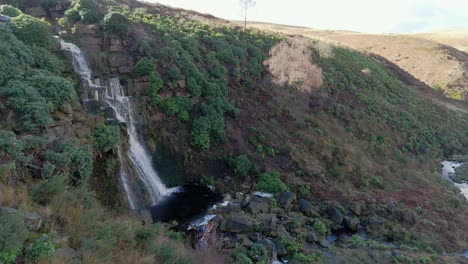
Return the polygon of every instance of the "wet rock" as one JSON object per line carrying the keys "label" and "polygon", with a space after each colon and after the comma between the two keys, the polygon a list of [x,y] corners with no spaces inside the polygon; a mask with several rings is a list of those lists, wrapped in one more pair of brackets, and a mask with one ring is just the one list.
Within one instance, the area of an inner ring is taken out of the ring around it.
{"label": "wet rock", "polygon": [[221,230],[226,232],[237,233],[247,233],[252,232],[254,231],[254,227],[253,220],[248,217],[245,215],[238,213],[232,213],[229,218],[224,221],[221,226]]}
{"label": "wet rock", "polygon": [[241,205],[242,208],[248,207],[247,206],[250,202],[252,197],[250,196],[252,195],[247,194],[243,196],[243,199],[240,205]]}
{"label": "wet rock", "polygon": [[284,256],[288,254],[288,253],[286,249],[279,239],[274,239],[273,242],[275,245],[277,252],[278,256]]}
{"label": "wet rock", "polygon": [[279,206],[283,208],[287,208],[291,207],[291,206],[296,199],[296,195],[294,193],[290,192],[284,192],[279,195],[278,204]]}
{"label": "wet rock", "polygon": [[359,218],[355,217],[351,217],[347,216],[343,218],[345,219],[344,220],[345,226],[349,229],[353,231],[356,231],[360,223],[360,222]]}
{"label": "wet rock", "polygon": [[386,223],[386,220],[385,219],[381,217],[373,216],[374,217],[369,217],[368,220],[368,225],[374,226],[377,225],[382,225]]}
{"label": "wet rock", "polygon": [[271,213],[269,214],[259,214],[258,217],[265,225],[276,225],[276,224],[278,220],[276,214],[271,214]]}
{"label": "wet rock", "polygon": [[328,211],[328,216],[331,221],[337,225],[341,225],[344,219],[344,217],[341,211],[338,207],[330,207]]}
{"label": "wet rock", "polygon": [[396,207],[396,203],[393,201],[391,201],[387,203],[387,211],[391,213],[393,213],[395,211]]}
{"label": "wet rock", "polygon": [[320,218],[320,214],[317,212],[315,210],[311,203],[306,200],[301,198],[301,199],[298,200],[299,210],[306,215],[310,217]]}
{"label": "wet rock", "polygon": [[330,248],[333,246],[326,240],[319,240],[318,244],[323,247],[326,248]]}
{"label": "wet rock", "polygon": [[132,68],[130,66],[126,65],[124,66],[122,66],[118,68],[118,72],[122,74],[127,74],[132,72]]}
{"label": "wet rock", "polygon": [[360,203],[358,202],[352,202],[349,206],[349,210],[355,214],[356,216],[360,216],[362,213],[362,208]]}
{"label": "wet rock", "polygon": [[251,201],[248,205],[247,207],[250,213],[251,212],[253,214],[268,213],[269,209],[269,204],[267,203],[262,203]]}
{"label": "wet rock", "polygon": [[310,243],[317,242],[319,241],[319,239],[315,231],[314,230],[310,230],[307,235],[306,237],[306,241]]}
{"label": "wet rock", "polygon": [[246,247],[250,247],[253,244],[249,237],[245,234],[240,234],[236,235],[238,242],[242,244],[242,245]]}

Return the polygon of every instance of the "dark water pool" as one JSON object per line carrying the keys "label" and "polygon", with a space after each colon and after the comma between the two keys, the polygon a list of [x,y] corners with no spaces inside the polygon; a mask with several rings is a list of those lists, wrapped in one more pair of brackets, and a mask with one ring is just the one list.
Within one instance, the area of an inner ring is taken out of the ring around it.
{"label": "dark water pool", "polygon": [[206,185],[199,183],[191,183],[179,187],[177,191],[173,192],[170,196],[165,197],[155,205],[150,208],[150,211],[153,222],[167,222],[175,220],[181,223],[187,222],[196,217],[205,214],[211,206],[222,201],[223,195],[216,192]]}

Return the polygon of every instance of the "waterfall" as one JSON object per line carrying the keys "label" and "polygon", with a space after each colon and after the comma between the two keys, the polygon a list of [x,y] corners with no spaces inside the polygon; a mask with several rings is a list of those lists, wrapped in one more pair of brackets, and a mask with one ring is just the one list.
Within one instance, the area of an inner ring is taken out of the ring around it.
{"label": "waterfall", "polygon": [[[168,190],[162,182],[153,166],[151,157],[141,141],[135,125],[135,120],[133,108],[133,103],[130,97],[125,96],[123,89],[118,78],[109,78],[107,87],[102,86],[100,79],[92,81],[92,73],[82,51],[75,45],[59,39],[62,50],[65,50],[71,53],[73,66],[76,73],[80,75],[84,90],[82,99],[86,103],[94,100],[89,99],[90,95],[95,101],[104,100],[112,109],[117,120],[126,124],[130,147],[128,153],[128,157],[134,169],[145,186],[150,195],[153,204],[157,202],[160,197],[169,193]],[[120,163],[119,177],[131,209],[137,209],[134,193],[130,185],[129,170],[124,161],[120,147],[118,149],[118,156]]]}

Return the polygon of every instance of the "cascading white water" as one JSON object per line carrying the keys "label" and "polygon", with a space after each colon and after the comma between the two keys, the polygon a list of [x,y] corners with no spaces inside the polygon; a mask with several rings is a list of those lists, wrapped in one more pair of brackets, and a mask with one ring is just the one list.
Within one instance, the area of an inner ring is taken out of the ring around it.
{"label": "cascading white water", "polygon": [[[119,78],[110,78],[108,87],[103,87],[99,80],[95,82],[92,81],[92,72],[90,69],[83,53],[76,45],[60,40],[61,49],[71,52],[74,69],[81,77],[85,89],[84,91],[83,100],[88,102],[90,93],[96,101],[105,97],[106,103],[112,108],[118,121],[126,123],[129,137],[130,148],[128,154],[131,162],[143,183],[144,183],[150,194],[153,204],[162,196],[168,194],[168,190],[162,182],[152,164],[151,157],[141,142],[135,125],[132,100],[124,94]],[[118,153],[120,164],[120,168],[119,172],[121,182],[131,208],[136,210],[135,197],[130,185],[129,173],[122,158],[121,149],[118,147]],[[105,96],[100,96],[99,91],[105,90]]]}
{"label": "cascading white water", "polygon": [[106,101],[111,106],[115,113],[117,120],[127,123],[127,132],[129,136],[130,149],[129,150],[129,157],[138,173],[138,174],[150,193],[153,203],[154,203],[163,195],[167,194],[168,190],[162,182],[152,164],[151,156],[147,152],[140,140],[135,124],[135,121],[133,109],[133,103],[131,98],[125,96],[119,78],[109,78],[110,83],[106,90]]}

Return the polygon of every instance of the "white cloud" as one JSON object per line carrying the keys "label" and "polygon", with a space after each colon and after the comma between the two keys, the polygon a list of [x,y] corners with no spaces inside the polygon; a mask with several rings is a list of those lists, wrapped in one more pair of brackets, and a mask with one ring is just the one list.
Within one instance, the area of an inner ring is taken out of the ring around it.
{"label": "white cloud", "polygon": [[[336,0],[291,0],[287,1],[269,0],[257,0],[257,5],[249,11],[249,20],[305,26],[322,29],[337,29],[367,32],[405,32],[429,30],[440,28],[459,27],[468,27],[468,0]],[[241,20],[243,17],[238,0],[149,0],[151,1],[194,10],[229,19],[236,19]]]}

